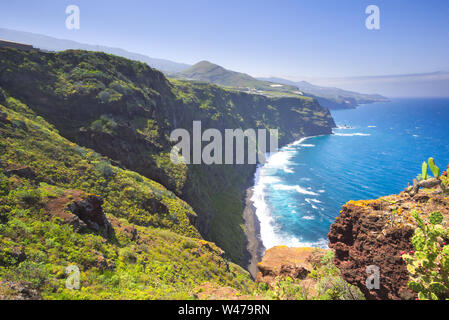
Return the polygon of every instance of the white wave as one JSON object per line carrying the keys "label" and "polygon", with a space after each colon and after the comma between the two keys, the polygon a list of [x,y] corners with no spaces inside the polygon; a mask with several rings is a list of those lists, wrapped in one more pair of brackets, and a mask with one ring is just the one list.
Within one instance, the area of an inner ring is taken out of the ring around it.
{"label": "white wave", "polygon": [[302,138],[298,140],[292,143],[291,143],[288,145],[286,147],[299,145],[304,142],[304,141],[308,139],[309,138]]}
{"label": "white wave", "polygon": [[354,129],[353,127],[346,125],[337,125],[337,128],[335,129],[343,130],[350,129]]}
{"label": "white wave", "polygon": [[[298,185],[291,186],[282,184],[280,178],[273,176],[272,169],[279,170],[289,171],[290,160],[297,151],[293,146],[301,145],[307,138],[303,138],[289,145],[275,153],[267,154],[267,162],[262,166],[258,166],[255,176],[255,182],[253,191],[253,195],[251,199],[255,208],[256,215],[260,223],[260,234],[264,247],[267,249],[280,245],[285,245],[291,247],[320,247],[327,248],[327,240],[323,238],[316,242],[303,242],[300,238],[290,235],[282,233],[276,226],[272,215],[265,198],[265,188],[270,185],[279,190],[293,190],[299,193],[308,195],[317,196],[315,192],[304,188]],[[297,211],[292,210],[294,214]],[[310,219],[315,217],[307,217]]]}
{"label": "white wave", "polygon": [[266,168],[282,168],[289,164],[290,160],[294,154],[294,151],[283,150],[280,150],[280,151],[269,155],[265,165]]}
{"label": "white wave", "polygon": [[310,195],[316,195],[318,194],[314,192],[301,187],[302,186],[296,185],[292,185],[274,184],[273,187],[274,188],[277,190],[283,190],[288,191],[292,190],[296,191],[301,194]]}
{"label": "white wave", "polygon": [[275,232],[273,219],[271,215],[270,211],[265,201],[265,191],[264,193],[265,184],[263,181],[264,178],[261,172],[261,166],[256,171],[255,180],[255,184],[251,200],[253,204],[256,209],[256,215],[260,223],[260,234],[264,247],[268,249],[276,245],[278,238]]}
{"label": "white wave", "polygon": [[275,184],[281,182],[281,179],[277,177],[268,175],[265,175],[261,174],[259,178],[260,181],[258,182],[261,184]]}
{"label": "white wave", "polygon": [[416,138],[420,136],[415,134],[412,136]]}
{"label": "white wave", "polygon": [[313,216],[303,216],[302,219],[307,220],[313,220],[316,218]]}
{"label": "white wave", "polygon": [[362,133],[346,133],[348,134],[340,133],[334,133],[334,135],[339,136],[369,136],[372,134]]}
{"label": "white wave", "polygon": [[269,247],[265,247],[268,249],[272,247],[275,246],[281,245],[285,245],[289,247],[313,247],[328,248],[328,240],[324,238],[322,238],[315,242],[312,242],[304,241],[296,237],[292,236],[293,237],[281,237],[279,238],[280,242],[275,242],[273,246]]}
{"label": "white wave", "polygon": [[319,193],[325,193],[325,190],[318,190]]}
{"label": "white wave", "polygon": [[373,126],[368,126],[368,128],[376,128],[378,126],[371,125]]}
{"label": "white wave", "polygon": [[285,168],[282,170],[286,173],[293,173],[295,172],[291,169],[289,168]]}
{"label": "white wave", "polygon": [[301,147],[315,147],[315,145],[313,144],[300,144]]}
{"label": "white wave", "polygon": [[310,204],[313,202],[314,203],[323,203],[317,199],[306,198],[305,201]]}

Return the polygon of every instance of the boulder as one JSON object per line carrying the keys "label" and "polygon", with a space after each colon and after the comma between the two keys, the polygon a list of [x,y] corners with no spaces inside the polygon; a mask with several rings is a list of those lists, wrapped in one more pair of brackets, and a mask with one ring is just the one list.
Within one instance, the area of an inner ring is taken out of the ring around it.
{"label": "boulder", "polygon": [[0,300],[41,300],[42,298],[37,290],[32,288],[32,286],[30,283],[23,281],[11,282],[13,281],[0,280]]}
{"label": "boulder", "polygon": [[102,206],[103,202],[101,197],[93,195],[87,195],[83,192],[78,190],[67,190],[63,196],[49,200],[46,205],[47,210],[50,215],[60,218],[64,222],[73,226],[74,231],[79,232],[88,229],[101,233],[105,237],[110,237],[114,234],[113,227],[103,212]]}
{"label": "boulder", "polygon": [[34,171],[29,167],[28,166],[24,166],[22,167],[11,169],[6,170],[6,172],[5,172],[7,176],[16,175],[27,179],[34,180],[36,179],[36,175]]}
{"label": "boulder", "polygon": [[103,200],[102,198],[94,195],[90,195],[84,199],[79,201],[75,201],[68,205],[68,209],[75,215],[90,229],[102,233],[106,237],[110,237],[113,233],[113,229],[110,223],[104,213],[102,208]]}

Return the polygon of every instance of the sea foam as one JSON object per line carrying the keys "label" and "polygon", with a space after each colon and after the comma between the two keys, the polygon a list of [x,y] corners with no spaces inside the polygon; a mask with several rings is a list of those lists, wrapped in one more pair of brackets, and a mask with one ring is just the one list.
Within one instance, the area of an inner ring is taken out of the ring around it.
{"label": "sea foam", "polygon": [[[276,228],[273,217],[266,202],[265,195],[266,189],[269,185],[276,190],[295,191],[301,194],[313,196],[318,196],[318,194],[299,185],[289,185],[283,184],[281,178],[272,176],[271,174],[275,175],[277,170],[282,170],[286,172],[292,171],[289,167],[291,159],[297,151],[292,147],[297,146],[301,147],[301,144],[307,139],[304,138],[288,145],[277,152],[272,154],[267,154],[267,160],[264,166],[258,166],[255,176],[255,182],[253,191],[253,195],[251,199],[256,210],[256,214],[260,224],[260,234],[263,245],[267,249],[280,245],[284,245],[292,247],[301,247],[310,246],[327,248],[327,240],[323,238],[314,243],[310,242],[304,242],[298,237],[290,235],[286,235]],[[307,220],[314,220],[315,216],[303,216],[302,219]],[[315,203],[319,203],[319,200],[313,199]]]}

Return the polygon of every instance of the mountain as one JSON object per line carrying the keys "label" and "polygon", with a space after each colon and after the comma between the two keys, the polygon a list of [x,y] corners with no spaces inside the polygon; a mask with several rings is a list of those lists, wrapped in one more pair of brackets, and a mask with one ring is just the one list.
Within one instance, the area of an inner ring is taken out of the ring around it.
{"label": "mountain", "polygon": [[127,51],[123,49],[97,45],[84,44],[69,40],[64,40],[39,34],[8,29],[0,28],[0,39],[30,44],[37,48],[52,51],[61,51],[69,49],[79,49],[93,51],[99,51],[124,57],[146,63],[152,67],[167,73],[174,73],[179,72],[189,67],[191,65],[171,61],[163,59],[152,58],[145,55]]}
{"label": "mountain", "polygon": [[[279,128],[280,146],[309,135],[330,134],[335,124],[329,112],[310,97],[270,97],[245,93],[211,84],[167,79],[163,74],[143,63],[103,53],[75,50],[53,53],[2,48],[0,54],[0,299],[8,299],[217,299],[362,299],[361,292],[369,299],[448,299],[447,275],[449,267],[448,201],[449,180],[447,171],[439,175],[439,170],[429,161],[434,178],[416,181],[400,194],[373,200],[351,201],[344,206],[329,231],[329,250],[278,247],[267,251],[254,282],[244,269],[246,244],[242,199],[248,186],[252,184],[256,165],[195,165],[175,164],[170,161],[170,132],[176,128],[186,128],[191,133],[192,120],[201,120],[204,128],[216,128],[222,132],[228,128]],[[380,267],[381,283],[379,291],[367,288],[367,266]],[[79,271],[81,291],[67,288],[67,272]]]}
{"label": "mountain", "polygon": [[385,102],[389,99],[378,94],[364,94],[332,87],[327,87],[314,85],[306,81],[295,82],[281,78],[271,77],[269,78],[258,78],[261,80],[275,82],[297,87],[300,90],[306,95],[315,97],[322,105],[330,109],[338,109],[355,107],[362,104],[377,102]]}
{"label": "mountain", "polygon": [[[254,283],[244,268],[248,260],[243,215],[243,198],[254,177],[256,165],[195,165],[175,164],[169,159],[173,144],[168,137],[175,128],[186,128],[191,134],[193,120],[202,121],[202,128],[231,129],[279,129],[279,145],[284,145],[305,136],[331,133],[335,124],[329,112],[309,97],[272,98],[244,93],[209,84],[175,80],[170,81],[160,72],[143,63],[99,52],[72,50],[53,53],[2,48],[0,54],[0,207],[0,297],[40,297],[46,299],[180,299],[195,298],[195,288],[202,285],[227,286],[246,294],[253,292]],[[84,290],[68,290],[65,286],[65,268],[70,265],[78,266],[82,275],[81,284]]]}
{"label": "mountain", "polygon": [[341,109],[354,108],[360,104],[367,103],[388,101],[388,99],[379,95],[371,95],[358,93],[335,88],[319,87],[306,82],[293,82],[279,78],[262,78],[256,79],[246,74],[228,70],[220,66],[207,61],[202,61],[183,71],[172,76],[176,78],[208,82],[224,86],[236,88],[243,91],[271,96],[308,96],[316,99],[323,106],[330,109]]}
{"label": "mountain", "polygon": [[187,69],[172,76],[177,78],[207,82],[230,87],[239,88],[240,90],[259,93],[274,94],[275,92],[289,94],[293,96],[298,96],[299,94],[293,92],[298,91],[295,87],[267,81],[262,81],[254,78],[246,74],[225,69],[225,68],[207,61],[201,61]]}

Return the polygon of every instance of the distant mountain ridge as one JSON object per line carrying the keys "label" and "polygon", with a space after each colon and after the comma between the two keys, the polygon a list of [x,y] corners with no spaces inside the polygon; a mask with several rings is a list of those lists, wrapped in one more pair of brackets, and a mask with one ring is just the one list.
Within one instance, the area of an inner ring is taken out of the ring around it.
{"label": "distant mountain ridge", "polygon": [[[225,86],[238,87],[254,87],[254,89],[268,89],[274,84],[269,81],[262,81],[252,77],[247,74],[229,70],[208,61],[202,61],[177,74],[174,76],[186,79],[209,82]],[[297,88],[288,88],[294,90]]]}
{"label": "distant mountain ridge", "polygon": [[171,61],[169,60],[149,57],[143,54],[135,53],[119,48],[105,46],[86,44],[70,40],[60,39],[44,35],[33,33],[2,28],[0,28],[0,39],[30,44],[37,48],[52,51],[61,51],[69,49],[78,49],[92,51],[101,51],[108,53],[143,62],[154,68],[166,73],[176,73],[188,68],[191,65]]}
{"label": "distant mountain ridge", "polygon": [[388,101],[388,99],[379,95],[367,95],[335,88],[319,87],[306,82],[294,82],[279,78],[257,79],[247,74],[229,70],[207,61],[202,61],[192,66],[187,64],[179,63],[164,59],[152,58],[142,54],[130,52],[124,49],[105,46],[86,44],[23,31],[0,28],[0,39],[30,44],[37,48],[50,51],[63,51],[69,49],[78,49],[92,51],[100,51],[143,62],[154,68],[159,70],[174,78],[207,82],[235,88],[248,93],[259,94],[274,97],[296,97],[304,95],[317,99],[322,106],[331,109],[340,109],[355,108],[358,104],[384,101]]}
{"label": "distant mountain ridge", "polygon": [[333,87],[317,86],[305,81],[296,82],[276,77],[270,77],[268,78],[258,78],[259,80],[275,82],[297,87],[300,90],[307,94],[315,96],[322,105],[334,110],[340,106],[346,105],[349,107],[355,107],[360,104],[379,102],[387,102],[389,99],[379,94],[365,94]]}
{"label": "distant mountain ridge", "polygon": [[376,92],[389,97],[449,97],[449,70],[443,70],[441,71],[420,73],[404,74],[396,74],[372,76],[339,77],[329,78],[306,78],[302,79],[321,86],[332,87],[336,87],[359,92]]}
{"label": "distant mountain ridge", "polygon": [[277,78],[255,78],[243,73],[228,70],[220,66],[207,61],[202,61],[187,69],[172,76],[188,80],[203,81],[225,86],[234,87],[254,93],[270,95],[283,95],[296,96],[300,95],[309,96],[318,100],[321,105],[330,109],[341,109],[354,108],[363,103],[384,102],[389,99],[377,94],[363,94],[336,88],[316,86],[310,83],[304,81],[300,82],[293,82],[285,79]]}

